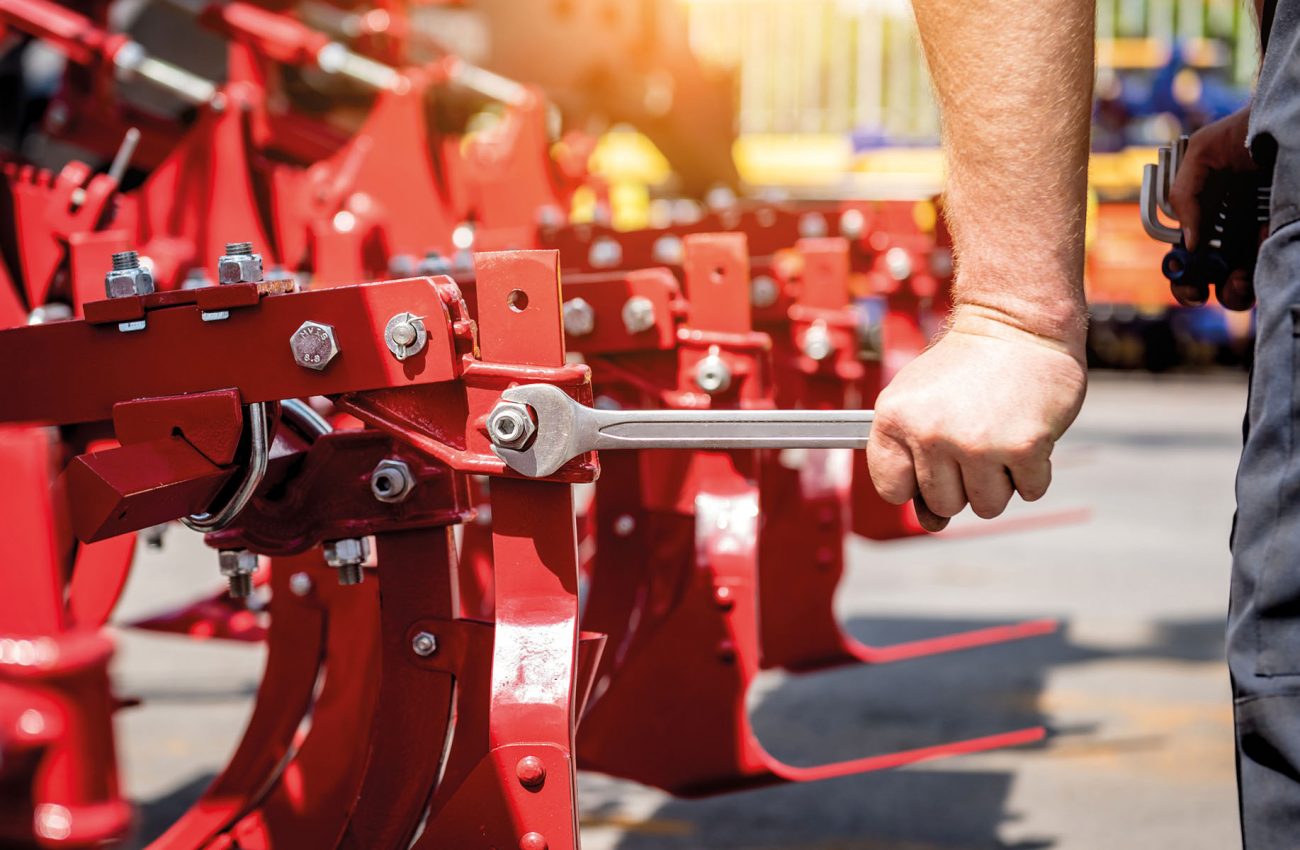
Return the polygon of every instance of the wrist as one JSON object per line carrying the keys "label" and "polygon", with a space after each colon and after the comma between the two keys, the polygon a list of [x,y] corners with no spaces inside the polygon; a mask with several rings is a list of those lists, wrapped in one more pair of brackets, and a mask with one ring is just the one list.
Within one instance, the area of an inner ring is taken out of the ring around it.
{"label": "wrist", "polygon": [[1040,305],[1028,303],[1012,298],[980,299],[960,299],[955,303],[948,322],[949,331],[1002,339],[1015,342],[1029,342],[1070,356],[1082,365],[1086,363],[1087,318],[1083,304]]}

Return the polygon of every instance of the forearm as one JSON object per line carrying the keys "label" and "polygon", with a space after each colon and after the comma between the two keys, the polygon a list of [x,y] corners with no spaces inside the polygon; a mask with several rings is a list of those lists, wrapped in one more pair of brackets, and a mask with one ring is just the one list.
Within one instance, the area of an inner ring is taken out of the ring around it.
{"label": "forearm", "polygon": [[1094,4],[1087,0],[913,0],[942,115],[948,170],[945,208],[953,234],[958,273],[954,289],[957,323],[1025,331],[1081,356],[1085,327],[1085,308],[1082,287],[1087,174],[1094,60]]}

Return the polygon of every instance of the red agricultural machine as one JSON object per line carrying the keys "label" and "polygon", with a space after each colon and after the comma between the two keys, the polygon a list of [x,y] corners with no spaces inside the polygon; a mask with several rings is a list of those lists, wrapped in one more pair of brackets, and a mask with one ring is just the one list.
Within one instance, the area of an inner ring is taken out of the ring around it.
{"label": "red agricultural machine", "polygon": [[[113,732],[112,640],[104,627],[124,586],[139,533],[175,520],[202,534],[229,589],[141,627],[267,644],[265,673],[242,740],[211,787],[150,847],[194,848],[577,848],[575,770],[592,769],[690,796],[846,775],[1040,740],[1035,727],[811,768],[785,765],[760,747],[747,719],[746,692],[760,671],[887,663],[1047,634],[1056,624],[1040,620],[893,646],[866,646],[845,634],[831,609],[850,533],[881,540],[920,533],[914,517],[875,496],[862,453],[877,392],[942,323],[952,262],[943,231],[917,224],[933,200],[697,204],[668,227],[628,232],[570,218],[574,192],[603,192],[587,168],[588,140],[556,135],[546,94],[446,53],[412,64],[403,8],[383,6],[385,24],[327,36],[295,12],[234,2],[200,8],[193,19],[222,40],[227,75],[209,80],[110,30],[103,7],[75,9],[46,0],[0,0],[2,33],[54,43],[69,60],[42,120],[47,135],[89,153],[51,172],[13,154],[0,182],[0,461],[6,522],[0,548],[9,579],[0,606],[0,842],[7,846],[110,846],[130,833],[133,811],[118,785]],[[488,129],[448,128],[436,105],[467,94],[494,102],[500,119]],[[123,97],[123,80],[159,89],[172,108],[151,111]],[[343,120],[312,105],[323,90],[349,104]],[[241,604],[255,589],[270,601],[252,622]]]}

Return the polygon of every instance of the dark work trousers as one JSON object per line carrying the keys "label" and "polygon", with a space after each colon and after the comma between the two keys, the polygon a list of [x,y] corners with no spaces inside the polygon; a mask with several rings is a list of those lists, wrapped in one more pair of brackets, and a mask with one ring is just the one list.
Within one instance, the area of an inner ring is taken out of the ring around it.
{"label": "dark work trousers", "polygon": [[1245,427],[1245,442],[1237,479],[1238,510],[1233,533],[1233,568],[1228,634],[1228,656],[1234,694],[1240,803],[1244,850],[1297,850],[1300,846],[1300,0],[1279,0],[1252,111],[1251,145],[1262,166],[1274,171],[1269,235],[1261,247],[1255,278],[1258,302],[1256,355]]}

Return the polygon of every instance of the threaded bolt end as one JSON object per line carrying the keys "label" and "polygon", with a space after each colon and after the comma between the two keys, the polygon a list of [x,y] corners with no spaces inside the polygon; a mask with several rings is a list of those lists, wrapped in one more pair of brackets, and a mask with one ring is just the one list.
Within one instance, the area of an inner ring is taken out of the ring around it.
{"label": "threaded bolt end", "polygon": [[243,573],[228,576],[229,596],[234,599],[245,599],[252,595],[253,587],[253,578],[251,574]]}
{"label": "threaded bolt end", "polygon": [[226,243],[226,255],[237,256],[245,256],[253,254],[253,246],[251,242],[237,242],[233,243]]}
{"label": "threaded bolt end", "polygon": [[140,267],[139,256],[135,250],[112,253],[112,269],[115,271],[120,271],[136,269]]}
{"label": "threaded bolt end", "polygon": [[338,574],[339,584],[343,586],[352,586],[361,584],[364,579],[363,566],[359,563],[351,563],[342,565],[338,569]]}

